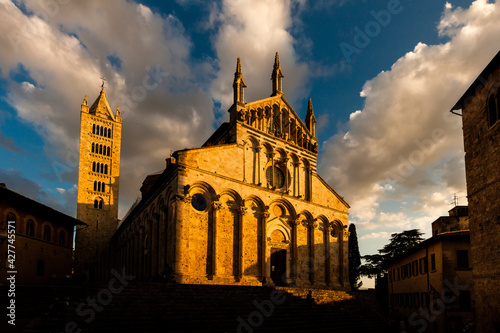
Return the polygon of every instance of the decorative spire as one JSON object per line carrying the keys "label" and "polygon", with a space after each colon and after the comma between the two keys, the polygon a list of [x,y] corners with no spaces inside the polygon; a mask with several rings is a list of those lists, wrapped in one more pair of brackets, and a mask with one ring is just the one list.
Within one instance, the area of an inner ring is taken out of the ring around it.
{"label": "decorative spire", "polygon": [[238,56],[237,61],[237,65],[235,75],[242,75],[241,64],[240,58]]}
{"label": "decorative spire", "polygon": [[278,52],[276,52],[275,59],[272,76],[271,80],[273,81],[272,83],[272,87],[273,91],[271,96],[283,95],[282,88],[282,78],[284,77],[281,68],[280,63],[279,56]]}
{"label": "decorative spire", "polygon": [[234,75],[233,87],[234,93],[234,104],[236,104],[240,103],[240,104],[244,103],[244,88],[246,88],[242,72],[240,59],[238,56],[237,61],[236,71]]}
{"label": "decorative spire", "polygon": [[83,101],[83,105],[87,106],[88,104],[88,99],[86,94],[85,97]]}
{"label": "decorative spire", "polygon": [[311,98],[309,98],[307,111],[306,116],[306,125],[312,136],[315,137],[315,126],[316,120],[314,114],[313,105],[312,107],[312,102]]}

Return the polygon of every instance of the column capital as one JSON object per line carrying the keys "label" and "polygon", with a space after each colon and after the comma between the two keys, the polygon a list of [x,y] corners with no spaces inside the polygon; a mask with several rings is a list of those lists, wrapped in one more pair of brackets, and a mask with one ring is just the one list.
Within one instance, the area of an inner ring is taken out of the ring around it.
{"label": "column capital", "polygon": [[212,204],[212,208],[215,210],[220,210],[222,207],[222,203],[218,201],[214,201]]}
{"label": "column capital", "polygon": [[238,209],[240,215],[244,215],[246,214],[248,209],[244,206],[240,206]]}
{"label": "column capital", "polygon": [[263,211],[265,212],[261,212],[261,216],[267,219],[268,217],[269,219],[270,213],[267,211]]}

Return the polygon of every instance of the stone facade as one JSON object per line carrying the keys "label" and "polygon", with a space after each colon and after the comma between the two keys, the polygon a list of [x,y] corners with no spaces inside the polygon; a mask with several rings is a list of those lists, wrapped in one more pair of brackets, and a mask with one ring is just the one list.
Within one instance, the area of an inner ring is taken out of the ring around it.
{"label": "stone facade", "polygon": [[476,309],[478,332],[490,333],[500,331],[500,197],[500,86],[500,51],[483,71],[451,111],[462,110],[466,174],[469,210],[473,272],[475,287]]}
{"label": "stone facade", "polygon": [[470,258],[470,239],[467,206],[457,206],[449,211],[449,216],[442,216],[432,223],[433,237],[428,239],[405,252],[392,261],[388,271],[388,285],[390,318],[398,323],[404,322],[406,332],[458,332],[469,320],[474,319],[474,310],[472,270]]}
{"label": "stone facade", "polygon": [[202,147],[177,151],[167,160],[167,167],[162,173],[148,176],[141,187],[142,199],[133,206],[121,223],[112,241],[113,258],[117,268],[126,267],[127,271],[144,280],[171,273],[178,283],[262,285],[262,283],[337,289],[348,289],[348,205],[316,172],[318,147],[315,135],[315,119],[311,101],[309,101],[305,125],[284,97],[282,90],[283,72],[276,54],[272,78],[272,97],[249,103],[244,103],[244,81],[239,58],[234,80],[234,103],[229,110],[229,122],[221,125]]}
{"label": "stone facade", "polygon": [[465,230],[469,230],[468,206],[456,206],[449,211],[449,216],[442,216],[432,223],[432,235],[435,236],[441,233],[453,231]]}
{"label": "stone facade", "polygon": [[404,322],[404,332],[458,332],[470,319],[474,319],[473,304],[473,289],[472,270],[469,259],[470,241],[468,231],[454,231],[441,233],[419,244],[394,260],[388,270],[390,317],[398,323]]}
{"label": "stone facade", "polygon": [[[72,274],[73,236],[74,227],[82,228],[84,223],[6,188],[5,184],[0,184],[0,281],[7,282],[7,271],[17,271],[16,278],[16,284],[21,285],[44,284],[61,284],[69,280]],[[8,241],[9,222],[16,228],[11,230],[15,230],[15,240],[13,244]],[[14,269],[9,266],[12,252],[8,253],[9,249],[14,251],[15,255]],[[14,248],[8,248],[8,245],[14,245]]]}
{"label": "stone facade", "polygon": [[77,231],[76,238],[76,247],[75,270],[77,275],[96,278],[95,273],[97,266],[102,265],[101,258],[107,249],[112,236],[115,232],[118,224],[118,207],[121,135],[121,117],[119,108],[117,108],[116,116],[112,113],[103,88],[98,97],[91,107],[88,106],[86,95],[81,107],[79,171],[77,206],[77,219],[87,223],[88,227]]}

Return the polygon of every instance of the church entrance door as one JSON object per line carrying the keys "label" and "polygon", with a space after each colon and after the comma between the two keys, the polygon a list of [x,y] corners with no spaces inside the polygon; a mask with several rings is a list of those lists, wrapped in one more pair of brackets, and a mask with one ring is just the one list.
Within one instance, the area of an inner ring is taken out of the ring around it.
{"label": "church entrance door", "polygon": [[271,248],[271,279],[273,280],[274,284],[278,286],[282,286],[286,285],[286,250],[277,248]]}

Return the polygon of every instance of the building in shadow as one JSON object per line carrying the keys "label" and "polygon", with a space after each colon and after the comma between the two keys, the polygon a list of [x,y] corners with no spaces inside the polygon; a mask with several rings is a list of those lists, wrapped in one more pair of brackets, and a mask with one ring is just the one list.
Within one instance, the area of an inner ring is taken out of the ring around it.
{"label": "building in shadow", "polygon": [[478,332],[491,333],[500,331],[500,183],[500,51],[484,69],[464,94],[453,107],[451,112],[462,116],[465,156],[465,164],[469,213],[473,276],[475,287],[476,311]]}
{"label": "building in shadow", "polygon": [[79,228],[85,227],[85,223],[8,189],[3,182],[0,187],[0,281],[6,283],[11,271],[15,272],[15,284],[25,285],[44,284],[61,284],[70,280],[72,274],[73,252],[73,239],[75,226]]}
{"label": "building in shadow", "polygon": [[432,223],[433,236],[411,248],[391,261],[388,273],[389,311],[391,320],[396,321],[405,332],[462,332],[463,327],[470,320],[474,320],[474,313],[472,267],[470,257],[470,241],[467,206],[457,206],[449,211],[449,216],[442,216]]}

